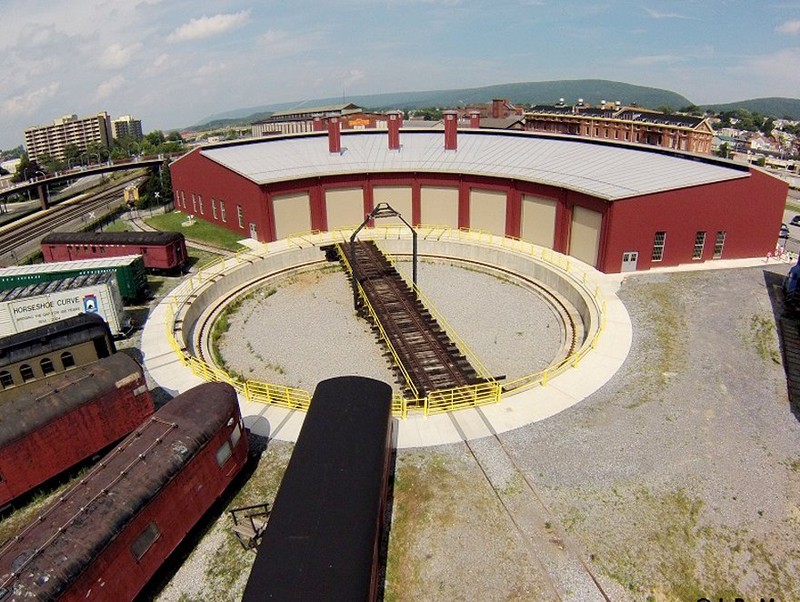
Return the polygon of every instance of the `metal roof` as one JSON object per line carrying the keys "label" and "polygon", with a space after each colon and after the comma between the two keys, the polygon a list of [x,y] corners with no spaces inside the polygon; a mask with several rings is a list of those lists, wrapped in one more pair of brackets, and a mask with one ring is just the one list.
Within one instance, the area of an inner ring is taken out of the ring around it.
{"label": "metal roof", "polygon": [[504,131],[458,131],[457,151],[445,151],[443,132],[403,130],[400,136],[401,150],[389,151],[386,131],[342,132],[342,154],[328,152],[327,134],[310,134],[278,137],[246,143],[205,147],[199,151],[204,156],[261,185],[307,178],[359,173],[385,173],[416,172],[469,174],[534,182],[560,187],[608,200],[614,200],[747,177],[749,170],[706,156],[683,154],[658,148],[596,141],[579,138]]}
{"label": "metal roof", "polygon": [[46,274],[63,271],[67,271],[71,272],[91,268],[114,268],[130,265],[141,259],[142,255],[126,255],[122,256],[93,259],[80,260],[11,266],[4,268],[0,268],[0,278],[14,276],[45,273]]}

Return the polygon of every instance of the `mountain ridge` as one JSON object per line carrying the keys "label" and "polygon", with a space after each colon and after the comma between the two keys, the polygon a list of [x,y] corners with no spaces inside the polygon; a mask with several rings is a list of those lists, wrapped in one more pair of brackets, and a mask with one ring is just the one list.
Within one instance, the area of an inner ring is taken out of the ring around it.
{"label": "mountain ridge", "polygon": [[[669,90],[602,79],[579,79],[501,84],[472,88],[401,92],[349,96],[344,98],[332,97],[254,106],[215,114],[186,129],[205,130],[228,125],[249,123],[260,120],[277,111],[283,111],[304,106],[317,107],[351,103],[373,110],[385,110],[392,109],[407,110],[428,107],[453,107],[490,102],[494,98],[507,98],[514,104],[554,104],[562,97],[567,104],[573,104],[580,99],[594,105],[604,101],[618,101],[625,105],[636,104],[643,107],[656,108],[667,106],[675,110],[694,105],[685,96]],[[741,108],[767,115],[800,119],[800,99],[771,97],[733,102],[699,105],[701,109],[730,110]]]}

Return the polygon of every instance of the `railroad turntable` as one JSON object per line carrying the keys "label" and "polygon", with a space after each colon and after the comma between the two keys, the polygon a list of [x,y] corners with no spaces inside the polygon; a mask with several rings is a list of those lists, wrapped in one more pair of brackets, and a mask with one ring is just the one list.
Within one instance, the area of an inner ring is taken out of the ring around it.
{"label": "railroad turntable", "polygon": [[[632,334],[626,310],[614,295],[615,284],[582,263],[521,241],[448,228],[418,228],[421,263],[418,297],[425,297],[420,315],[432,317],[432,329],[457,364],[468,365],[464,383],[417,386],[405,366],[391,370],[399,354],[385,340],[384,325],[354,317],[347,271],[326,261],[321,248],[347,242],[352,231],[312,234],[283,240],[210,266],[183,284],[155,311],[142,336],[147,364],[147,345],[165,328],[176,359],[147,367],[161,385],[177,391],[195,377],[232,382],[239,390],[245,421],[255,432],[294,441],[316,381],[351,373],[395,383],[393,410],[398,419],[397,446],[404,447],[437,444],[486,436],[548,417],[577,402],[607,381],[626,356]],[[411,239],[397,227],[367,229],[361,235],[402,267],[410,258]],[[301,359],[292,361],[290,353],[302,348]],[[329,297],[329,287],[338,287],[337,298]],[[342,326],[335,311],[351,320]],[[385,341],[377,346],[374,332]]]}

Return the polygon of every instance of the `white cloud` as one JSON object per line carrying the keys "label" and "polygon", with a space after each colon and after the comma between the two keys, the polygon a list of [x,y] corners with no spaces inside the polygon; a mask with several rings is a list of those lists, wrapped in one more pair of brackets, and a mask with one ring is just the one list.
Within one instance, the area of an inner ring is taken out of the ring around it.
{"label": "white cloud", "polygon": [[313,52],[324,46],[325,32],[321,31],[315,31],[303,33],[291,33],[286,31],[270,29],[259,38],[259,45],[268,51],[271,59],[298,54],[305,52]]}
{"label": "white cloud", "polygon": [[123,75],[117,75],[97,86],[95,96],[95,100],[98,101],[107,99],[120,89],[126,85],[127,81]]}
{"label": "white cloud", "polygon": [[660,64],[667,64],[687,61],[689,57],[683,57],[670,54],[663,54],[661,55],[645,55],[629,58],[624,61],[625,64],[636,66],[644,66]]}
{"label": "white cloud", "polygon": [[657,11],[646,7],[642,7],[645,12],[647,12],[650,17],[654,19],[690,19],[693,17],[690,17],[676,13],[662,12]]}
{"label": "white cloud", "polygon": [[118,43],[115,43],[106,48],[100,59],[101,65],[106,68],[113,69],[118,69],[127,65],[142,48],[142,44],[138,43],[125,47]]}
{"label": "white cloud", "polygon": [[347,74],[343,82],[343,86],[346,88],[350,87],[353,84],[365,78],[365,74],[363,71],[356,69],[351,69]]}
{"label": "white cloud", "polygon": [[180,26],[171,33],[168,38],[171,41],[177,42],[195,40],[215,36],[242,26],[250,20],[250,10],[245,10],[237,13],[227,14],[218,14],[211,17],[203,16],[198,19],[192,19],[187,23]]}
{"label": "white cloud", "polygon": [[9,98],[3,101],[2,106],[2,113],[8,115],[30,115],[37,111],[46,100],[53,97],[58,91],[61,84],[54,82],[46,86],[38,89],[29,93]]}
{"label": "white cloud", "polygon": [[776,31],[783,34],[788,35],[795,35],[800,34],[800,20],[789,20],[776,27]]}
{"label": "white cloud", "polygon": [[741,81],[748,81],[751,89],[769,91],[768,95],[762,92],[750,95],[759,96],[783,96],[796,97],[797,91],[800,87],[800,46],[781,50],[770,54],[751,57],[731,71],[740,77]]}

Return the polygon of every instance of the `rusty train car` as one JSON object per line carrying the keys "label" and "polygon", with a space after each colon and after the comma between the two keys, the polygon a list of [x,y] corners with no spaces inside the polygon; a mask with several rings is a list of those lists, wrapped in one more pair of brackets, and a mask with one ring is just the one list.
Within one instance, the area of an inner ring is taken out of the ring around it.
{"label": "rusty train car", "polygon": [[0,338],[0,402],[12,399],[22,394],[23,390],[39,381],[88,364],[116,353],[114,338],[107,323],[98,314],[84,313]]}
{"label": "rusty train car", "polygon": [[322,381],[318,384],[275,500],[242,598],[243,602],[270,600],[316,601],[321,600],[373,601],[378,599],[380,567],[384,561],[380,553],[392,466],[393,428],[391,407],[392,389],[387,383],[363,377],[345,376]]}
{"label": "rusty train car", "polygon": [[51,232],[41,239],[41,248],[45,262],[56,262],[91,259],[129,255],[142,255],[145,269],[170,272],[182,270],[188,258],[184,234],[177,232]]}
{"label": "rusty train car", "polygon": [[45,509],[38,518],[0,548],[0,602],[16,600],[107,601],[132,600],[210,507],[224,492],[246,463],[248,444],[234,388],[224,383],[205,383],[180,394],[162,407],[112,450],[76,485]]}
{"label": "rusty train car", "polygon": [[140,365],[126,354],[116,354],[35,384],[0,404],[0,506],[4,506],[48,480],[88,458],[129,434],[145,419],[154,412],[154,404]]}

